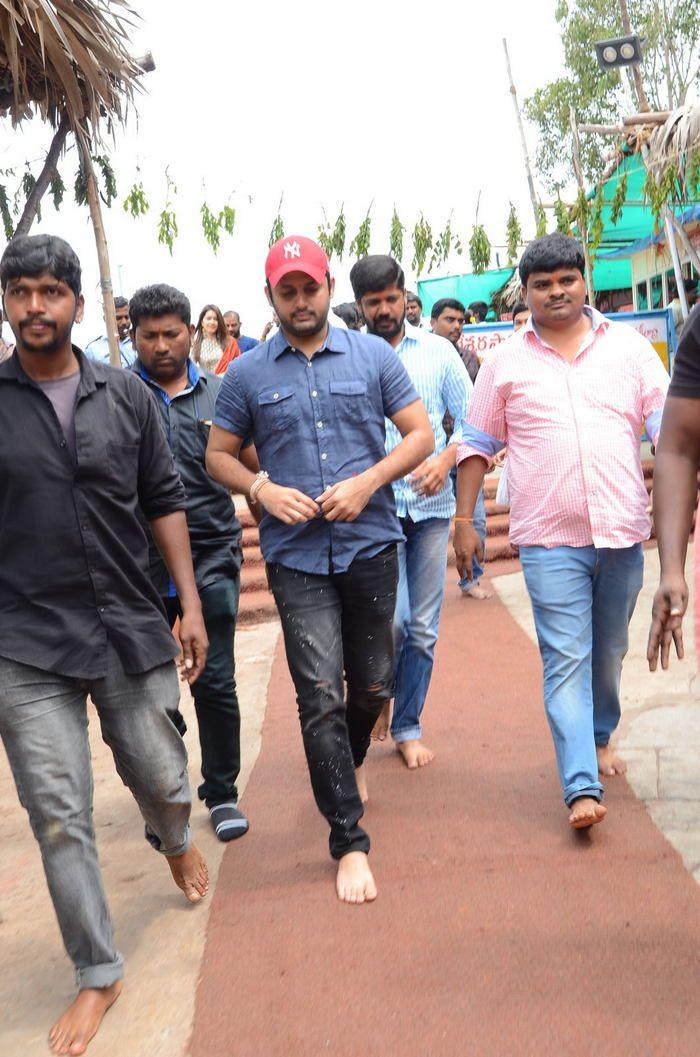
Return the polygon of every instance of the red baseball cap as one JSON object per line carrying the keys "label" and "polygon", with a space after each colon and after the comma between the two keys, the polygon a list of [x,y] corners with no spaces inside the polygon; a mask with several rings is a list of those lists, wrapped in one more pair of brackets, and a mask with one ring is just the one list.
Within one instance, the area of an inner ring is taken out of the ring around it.
{"label": "red baseball cap", "polygon": [[272,288],[276,287],[284,276],[292,272],[301,272],[309,276],[320,285],[331,270],[327,255],[317,243],[308,237],[292,235],[278,240],[270,249],[266,260],[265,269],[266,278]]}

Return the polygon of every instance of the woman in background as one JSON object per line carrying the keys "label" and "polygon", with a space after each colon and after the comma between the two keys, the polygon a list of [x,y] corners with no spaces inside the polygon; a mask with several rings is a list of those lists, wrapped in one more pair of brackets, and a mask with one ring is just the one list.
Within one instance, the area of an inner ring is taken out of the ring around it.
{"label": "woman in background", "polygon": [[216,305],[204,305],[199,317],[192,343],[192,357],[195,363],[207,371],[217,374],[223,374],[231,362],[240,355],[240,349],[235,338],[229,336],[222,313]]}

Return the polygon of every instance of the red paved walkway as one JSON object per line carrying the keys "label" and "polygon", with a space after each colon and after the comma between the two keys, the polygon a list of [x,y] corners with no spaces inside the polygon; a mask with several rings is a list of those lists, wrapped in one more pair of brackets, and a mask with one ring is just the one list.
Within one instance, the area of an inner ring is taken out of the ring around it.
{"label": "red paved walkway", "polygon": [[212,911],[190,1049],[192,1057],[600,1057],[697,1057],[700,1053],[699,889],[623,781],[608,784],[608,818],[590,837],[570,834],[558,796],[551,745],[541,709],[538,654],[498,600],[476,604],[463,601],[449,585],[425,725],[438,760],[423,772],[409,775],[386,747],[371,750],[367,826],[373,838],[372,862],[381,892],[376,904],[359,908],[340,906],[334,898],[332,862],[324,857],[328,832],[311,799],[292,691],[281,654],[274,665],[262,750],[243,802],[253,822],[249,835],[226,850]]}

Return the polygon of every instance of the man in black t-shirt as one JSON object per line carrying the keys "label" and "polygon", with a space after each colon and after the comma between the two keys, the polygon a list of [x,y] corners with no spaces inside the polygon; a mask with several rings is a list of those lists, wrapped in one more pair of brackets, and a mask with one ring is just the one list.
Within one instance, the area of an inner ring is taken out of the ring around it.
{"label": "man in black t-shirt", "polygon": [[[662,669],[668,667],[671,642],[675,645],[677,656],[683,658],[682,620],[688,605],[688,591],[684,571],[688,539],[697,499],[697,474],[700,467],[700,304],[691,313],[685,325],[674,364],[674,369],[664,412],[655,462],[653,511],[661,568],[660,584],[654,599],[647,657],[651,671],[656,670],[660,654]],[[696,616],[696,639],[698,628],[698,616]]]}

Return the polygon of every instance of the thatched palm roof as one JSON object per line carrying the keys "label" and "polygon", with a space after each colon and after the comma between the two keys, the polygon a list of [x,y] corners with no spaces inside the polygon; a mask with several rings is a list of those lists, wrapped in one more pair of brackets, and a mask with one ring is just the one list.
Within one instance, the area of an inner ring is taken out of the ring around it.
{"label": "thatched palm roof", "polygon": [[7,112],[15,125],[35,110],[55,127],[65,112],[75,131],[86,122],[97,132],[101,117],[124,119],[126,107],[133,96],[141,68],[128,52],[128,28],[137,16],[125,0],[0,0],[0,113]]}
{"label": "thatched palm roof", "polygon": [[695,153],[700,151],[700,104],[685,104],[672,112],[663,125],[656,128],[651,132],[648,142],[649,151],[647,159],[647,166],[658,179],[669,165],[676,166],[680,180],[684,182]]}

